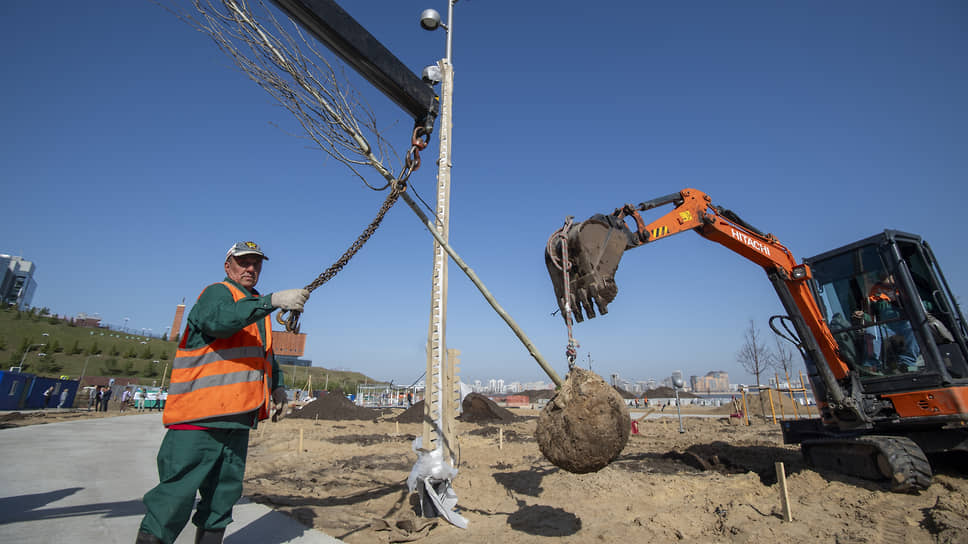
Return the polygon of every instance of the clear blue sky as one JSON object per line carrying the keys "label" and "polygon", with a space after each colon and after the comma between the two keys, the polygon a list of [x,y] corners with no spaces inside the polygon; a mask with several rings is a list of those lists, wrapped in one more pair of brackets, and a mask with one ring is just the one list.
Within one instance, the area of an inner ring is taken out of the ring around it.
{"label": "clear blue sky", "polygon": [[[962,2],[535,2],[463,0],[455,8],[454,41],[455,91],[451,242],[560,373],[564,374],[566,333],[543,262],[543,245],[568,214],[580,219],[693,186],[760,229],[773,233],[801,259],[889,228],[917,232],[930,241],[957,295],[968,293],[968,265],[962,224],[968,168],[968,5]],[[271,256],[258,287],[264,292],[303,286],[340,256],[373,217],[385,195],[366,188],[342,166],[303,145],[288,114],[235,68],[209,40],[148,1],[124,0],[86,2],[9,0],[0,3],[4,111],[0,167],[3,181],[0,250],[37,263],[35,304],[62,314],[99,313],[105,322],[163,332],[182,298],[190,305],[205,284],[221,280],[224,252],[234,240],[257,240]],[[761,269],[688,232],[626,254],[617,278],[620,292],[608,316],[576,325],[580,360],[600,373],[639,379],[726,370],[735,382],[750,381],[734,360],[750,318],[766,334],[768,317],[783,311]],[[303,318],[308,355],[316,365],[357,370],[373,377],[410,383],[424,371],[430,294],[432,238],[402,202],[364,249],[333,281],[314,292]],[[532,380],[546,378],[536,363],[457,267],[451,264],[448,346],[462,350],[462,379]],[[445,1],[370,0],[340,3],[416,73],[444,55],[445,33],[420,30],[417,15],[428,6],[446,13]],[[407,144],[410,120],[373,89],[361,88],[400,152]],[[435,188],[436,135],[411,186],[430,202]]]}

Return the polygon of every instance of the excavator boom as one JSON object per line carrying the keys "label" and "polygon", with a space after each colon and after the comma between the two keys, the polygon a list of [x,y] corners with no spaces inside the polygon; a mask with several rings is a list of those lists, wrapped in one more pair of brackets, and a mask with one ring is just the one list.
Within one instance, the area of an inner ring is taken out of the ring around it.
{"label": "excavator boom", "polygon": [[[712,205],[709,196],[695,189],[685,190],[635,205],[629,204],[617,209],[610,215],[597,214],[585,221],[576,223],[569,218],[563,227],[553,234],[546,249],[546,262],[563,317],[568,316],[564,308],[569,307],[576,322],[596,317],[595,306],[603,314],[607,313],[607,305],[618,295],[615,274],[623,252],[679,233],[692,230],[733,250],[765,268],[779,268],[791,275],[796,264],[791,253],[770,234],[764,234],[741,220],[734,213]],[[671,204],[675,209],[646,225],[640,212]],[[635,230],[628,228],[627,217],[635,221]],[[567,290],[564,282],[568,276]]]}

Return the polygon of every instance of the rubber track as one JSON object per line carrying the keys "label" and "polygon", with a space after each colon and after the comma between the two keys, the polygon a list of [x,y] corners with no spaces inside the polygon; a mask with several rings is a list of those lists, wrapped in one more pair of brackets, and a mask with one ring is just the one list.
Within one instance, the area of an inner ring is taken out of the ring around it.
{"label": "rubber track", "polygon": [[875,444],[879,451],[885,458],[892,470],[891,483],[892,491],[904,493],[916,493],[926,488],[930,485],[932,477],[932,469],[922,449],[912,440],[906,437],[882,436],[865,436],[861,440]]}
{"label": "rubber track", "polygon": [[[872,435],[849,439],[821,439],[805,441],[801,446],[804,458],[809,465],[819,468],[828,469],[866,479],[877,480],[889,480],[892,492],[915,493],[928,487],[932,477],[932,471],[926,456],[913,440],[905,437]],[[878,464],[879,455],[887,465],[888,475]]]}

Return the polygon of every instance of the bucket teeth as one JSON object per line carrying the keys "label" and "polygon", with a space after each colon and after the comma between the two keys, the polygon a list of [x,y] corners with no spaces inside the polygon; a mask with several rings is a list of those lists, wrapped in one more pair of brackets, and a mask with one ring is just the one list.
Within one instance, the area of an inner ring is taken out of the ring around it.
{"label": "bucket teeth", "polygon": [[[631,233],[623,222],[611,216],[597,215],[581,223],[574,224],[567,233],[569,262],[569,285],[565,287],[562,271],[546,250],[546,263],[563,318],[567,316],[565,300],[566,287],[571,296],[572,304],[571,312],[576,322],[582,322],[586,316],[590,319],[596,317],[596,306],[600,315],[608,314],[608,305],[616,297],[618,290],[614,277],[623,252],[631,245]],[[555,248],[557,261],[561,262],[561,247]]]}

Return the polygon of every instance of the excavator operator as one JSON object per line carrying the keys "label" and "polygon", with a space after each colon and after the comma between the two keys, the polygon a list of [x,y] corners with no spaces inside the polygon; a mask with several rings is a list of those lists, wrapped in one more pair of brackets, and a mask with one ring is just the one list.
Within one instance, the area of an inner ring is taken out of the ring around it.
{"label": "excavator operator", "polygon": [[869,289],[867,298],[870,314],[858,309],[853,315],[855,321],[876,325],[877,335],[881,341],[881,348],[872,354],[876,359],[878,354],[882,353],[886,368],[882,370],[889,374],[917,370],[920,350],[911,325],[900,303],[893,274],[883,271],[878,275],[879,279]]}

